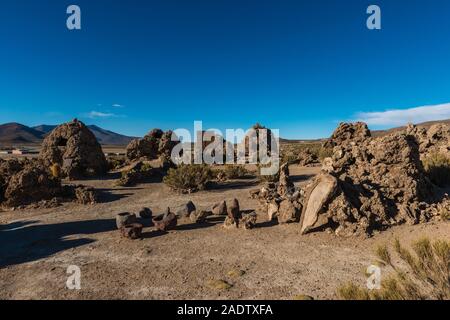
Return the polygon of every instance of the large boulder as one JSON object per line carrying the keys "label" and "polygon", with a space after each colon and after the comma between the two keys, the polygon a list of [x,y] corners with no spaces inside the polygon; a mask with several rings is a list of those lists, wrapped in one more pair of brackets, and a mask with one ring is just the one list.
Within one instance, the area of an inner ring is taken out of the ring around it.
{"label": "large boulder", "polygon": [[372,136],[371,135],[370,131],[365,123],[361,122],[357,122],[355,123],[341,123],[331,136],[324,144],[324,148],[332,148],[339,145],[343,146],[349,143],[357,144],[365,141]]}
{"label": "large boulder", "polygon": [[406,129],[406,133],[415,137],[419,145],[419,150],[422,160],[433,154],[441,154],[446,156],[450,158],[450,125],[442,123],[444,124],[437,124],[433,125],[427,129],[424,127],[418,127],[413,125],[409,125]]}
{"label": "large boulder", "polygon": [[87,176],[98,175],[102,175],[106,173],[108,169],[108,164],[101,147],[94,135],[82,122],[76,119],[68,123],[63,124],[54,129],[43,141],[41,151],[39,155],[45,165],[50,166],[56,164],[60,166],[64,175],[71,179],[79,179]]}
{"label": "large boulder", "polygon": [[337,179],[333,176],[329,174],[320,174],[315,180],[309,187],[306,195],[306,199],[305,203],[301,217],[301,233],[303,234],[307,232],[315,226],[319,219],[319,215],[328,202],[333,196],[337,189]]}
{"label": "large boulder", "polygon": [[0,159],[0,203],[5,200],[5,192],[7,188],[10,178],[15,174],[19,172],[23,169],[24,165],[25,164],[17,159],[13,158],[14,159],[4,160]]}
{"label": "large boulder", "polygon": [[62,190],[60,180],[53,178],[43,165],[26,165],[24,169],[15,174],[12,175],[5,191],[5,205],[11,207],[27,205],[44,200],[49,200],[61,194]]}
{"label": "large boulder", "polygon": [[164,132],[160,129],[153,129],[146,135],[142,139],[138,139],[132,140],[129,144],[126,149],[126,155],[128,160],[131,161],[138,160],[143,158],[149,160],[156,159],[161,156],[168,157],[170,158],[173,147],[179,143],[178,139],[173,138],[173,132],[169,130],[169,131]]}

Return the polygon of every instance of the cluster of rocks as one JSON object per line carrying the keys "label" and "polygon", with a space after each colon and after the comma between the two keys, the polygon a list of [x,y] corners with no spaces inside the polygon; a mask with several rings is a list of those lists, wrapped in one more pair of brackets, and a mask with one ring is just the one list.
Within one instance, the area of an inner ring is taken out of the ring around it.
{"label": "cluster of rocks", "polygon": [[92,188],[76,185],[62,185],[61,180],[57,177],[53,176],[48,167],[40,159],[26,159],[22,160],[14,159],[0,161],[0,203],[3,207],[12,208],[49,208],[58,206],[65,201],[75,201],[82,204],[92,204],[97,202],[97,192]]}
{"label": "cluster of rocks", "polygon": [[269,222],[276,218],[280,224],[298,222],[303,205],[302,204],[302,189],[296,189],[289,176],[289,169],[288,164],[285,164],[280,167],[279,182],[267,182],[261,189],[252,191],[250,196],[255,199],[258,199],[262,207],[267,213]]}
{"label": "cluster of rocks", "polygon": [[320,163],[318,158],[317,155],[312,152],[309,148],[304,148],[298,155],[297,160],[299,165],[302,166],[312,166],[316,165]]}
{"label": "cluster of rocks", "polygon": [[323,171],[306,190],[302,215],[302,233],[325,227],[333,229],[338,235],[370,234],[375,230],[382,230],[390,226],[405,223],[413,224],[425,221],[431,218],[431,204],[437,200],[435,194],[435,187],[428,179],[421,163],[419,145],[415,136],[405,132],[397,132],[377,138],[371,138],[370,132],[364,123],[341,124],[326,144],[333,147],[333,156],[324,160]]}
{"label": "cluster of rocks", "polygon": [[49,200],[60,195],[62,190],[60,180],[53,177],[43,164],[35,160],[26,160],[20,161],[16,159],[9,160],[0,162],[0,201],[4,207],[16,207],[26,205],[43,200]]}
{"label": "cluster of rocks", "polygon": [[406,129],[406,134],[411,135],[415,137],[418,143],[419,147],[419,151],[422,159],[426,158],[432,154],[441,154],[450,159],[450,125],[442,123],[444,124],[435,124],[429,127],[428,129],[424,127],[418,127],[414,125],[409,125]]}
{"label": "cluster of rocks", "polygon": [[143,224],[138,220],[151,220],[154,230],[164,232],[176,229],[179,220],[184,220],[195,224],[199,224],[207,222],[207,218],[211,216],[220,216],[225,217],[223,226],[228,229],[235,228],[251,229],[255,227],[257,219],[256,212],[244,212],[240,210],[238,199],[233,199],[230,205],[223,201],[212,206],[210,210],[197,208],[191,200],[177,208],[174,212],[168,207],[164,213],[154,216],[152,212],[149,208],[143,208],[136,214],[127,212],[116,214],[116,225],[121,235],[126,238],[133,239],[141,238],[142,234]]}
{"label": "cluster of rocks", "polygon": [[133,161],[141,159],[152,160],[161,157],[168,159],[170,159],[172,149],[179,143],[176,138],[172,139],[173,133],[171,130],[164,132],[160,129],[154,129],[151,131],[141,139],[136,139],[131,141],[128,145],[126,149],[126,156],[129,161]]}
{"label": "cluster of rocks", "polygon": [[153,168],[148,165],[144,165],[144,161],[137,161],[123,168],[122,167],[121,176],[116,183],[117,186],[132,186],[145,180],[154,177],[154,172]]}
{"label": "cluster of rocks", "polygon": [[108,163],[100,145],[95,136],[81,121],[75,120],[61,125],[56,128],[44,139],[39,157],[45,166],[49,167],[57,164],[61,169],[61,174],[66,177],[72,180],[81,179],[87,176],[97,176],[104,175],[108,170]]}
{"label": "cluster of rocks", "polygon": [[371,133],[366,124],[360,122],[354,124],[342,123],[323,146],[333,150],[331,157],[324,160],[322,171],[310,184],[296,190],[290,181],[287,165],[280,167],[280,180],[276,183],[268,183],[258,190],[252,192],[251,196],[259,200],[267,212],[270,221],[276,216],[281,223],[300,221],[301,233],[311,232],[328,229],[339,235],[345,236],[358,234],[369,235],[376,231],[404,223],[414,224],[426,221],[436,216],[447,217],[450,201],[428,178],[421,161],[421,153],[438,151],[442,152],[449,151],[448,128],[444,125],[434,126],[427,130],[410,126],[406,130],[379,137],[372,138]]}

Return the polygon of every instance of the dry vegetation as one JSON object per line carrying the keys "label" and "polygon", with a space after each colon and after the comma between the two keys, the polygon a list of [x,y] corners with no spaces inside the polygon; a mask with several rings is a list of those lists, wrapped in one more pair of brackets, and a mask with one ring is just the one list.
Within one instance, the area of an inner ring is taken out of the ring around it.
{"label": "dry vegetation", "polygon": [[433,153],[426,157],[423,163],[425,170],[430,178],[432,182],[441,187],[445,187],[450,185],[450,158],[443,154],[439,153]]}
{"label": "dry vegetation", "polygon": [[176,168],[171,168],[166,175],[163,180],[165,184],[166,184],[174,190],[184,193],[191,193],[196,191],[203,190],[207,187],[207,184],[211,182],[213,178],[213,173],[209,166],[205,165],[197,165],[193,164],[191,165],[181,165]]}
{"label": "dry vegetation", "polygon": [[359,287],[353,283],[345,285],[338,289],[338,293],[341,298],[349,300],[422,300],[429,299],[446,300],[450,299],[450,242],[443,240],[437,240],[433,242],[426,238],[413,243],[413,253],[401,245],[399,240],[395,240],[394,247],[395,253],[406,267],[402,267],[394,263],[392,255],[389,249],[385,246],[380,246],[376,251],[377,257],[379,258],[382,265],[391,267],[395,274],[383,280],[381,284],[381,289],[377,290],[370,290]]}

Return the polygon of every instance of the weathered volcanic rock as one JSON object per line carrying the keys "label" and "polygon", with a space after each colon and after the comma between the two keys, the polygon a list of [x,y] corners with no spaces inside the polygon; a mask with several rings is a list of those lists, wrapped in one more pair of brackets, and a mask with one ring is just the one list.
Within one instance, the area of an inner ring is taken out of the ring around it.
{"label": "weathered volcanic rock", "polygon": [[187,203],[182,205],[177,211],[177,217],[182,218],[186,218],[190,216],[192,212],[196,211],[196,207],[192,201],[188,201]]}
{"label": "weathered volcanic rock", "polygon": [[227,214],[227,207],[225,199],[224,201],[223,201],[212,206],[211,210],[214,215],[219,216],[226,216]]}
{"label": "weathered volcanic rock", "polygon": [[322,174],[315,178],[314,183],[310,186],[306,196],[306,201],[301,218],[301,233],[305,233],[315,226],[315,225],[319,219],[319,215],[325,206],[335,193],[337,189],[337,179],[333,176],[329,174]]}
{"label": "weathered volcanic rock", "polygon": [[307,232],[310,228],[317,226],[316,219],[326,219],[335,229],[336,233],[341,235],[360,234],[371,234],[372,230],[381,229],[393,225],[404,223],[416,223],[427,220],[429,215],[425,209],[426,203],[434,200],[433,192],[435,188],[429,181],[426,176],[420,160],[419,147],[415,137],[404,132],[390,134],[379,138],[369,138],[363,125],[351,125],[341,125],[332,137],[339,137],[341,132],[345,132],[346,139],[339,139],[333,150],[333,156],[327,160],[327,165],[323,167],[331,175],[337,179],[337,188],[331,178],[319,178],[318,183],[309,193],[306,197],[302,221],[302,232]]}
{"label": "weathered volcanic rock", "polygon": [[172,213],[169,208],[167,208],[166,213],[163,214],[155,217],[154,219],[153,217],[153,222],[157,230],[162,231],[166,231],[174,229],[177,225],[177,218],[176,214]]}
{"label": "weathered volcanic rock", "polygon": [[319,161],[318,157],[314,154],[313,154],[309,148],[305,148],[305,149],[301,151],[298,155],[297,159],[300,166],[311,166],[319,163]]}
{"label": "weathered volcanic rock", "polygon": [[62,189],[60,180],[53,178],[44,166],[32,165],[27,165],[22,170],[17,173],[12,175],[10,178],[4,194],[6,206],[12,207],[26,205],[43,200],[50,200],[62,193]]}
{"label": "weathered volcanic rock", "polygon": [[327,140],[324,144],[324,148],[332,148],[336,146],[344,146],[350,143],[356,144],[361,142],[365,142],[371,135],[370,131],[365,123],[361,122],[355,123],[341,123],[332,135],[330,139]]}
{"label": "weathered volcanic rock", "polygon": [[242,217],[239,222],[239,225],[243,228],[247,230],[252,229],[255,227],[257,220],[257,216],[256,212],[250,212],[252,213],[247,213],[242,215]]}
{"label": "weathered volcanic rock", "polygon": [[295,190],[294,184],[290,181],[289,175],[290,177],[288,163],[284,164],[280,167],[280,174],[278,186],[277,191],[279,196],[283,197],[292,194]]}
{"label": "weathered volcanic rock", "polygon": [[239,220],[242,216],[240,210],[239,202],[237,199],[233,199],[231,205],[228,206],[228,217],[233,220],[234,220],[238,226]]}
{"label": "weathered volcanic rock", "polygon": [[281,202],[280,205],[278,212],[278,222],[281,224],[287,223],[298,222],[299,216],[299,210],[294,204],[292,201],[286,199]]}
{"label": "weathered volcanic rock", "polygon": [[154,129],[141,139],[136,139],[130,142],[126,149],[126,153],[128,161],[132,161],[144,158],[148,160],[157,159],[158,157],[163,156],[170,158],[171,152],[174,146],[179,143],[178,139],[174,138],[171,131],[164,132],[159,129]]}
{"label": "weathered volcanic rock", "polygon": [[419,145],[419,150],[422,160],[433,154],[441,154],[446,156],[450,158],[450,125],[446,124],[436,124],[427,129],[423,127],[417,127],[413,125],[409,125],[406,129],[406,134],[411,135],[415,137]]}
{"label": "weathered volcanic rock", "polygon": [[138,217],[142,219],[152,219],[152,214],[153,214],[151,209],[146,207],[144,207],[140,209],[138,213]]}
{"label": "weathered volcanic rock", "polygon": [[118,229],[120,229],[126,225],[130,225],[136,222],[136,215],[128,212],[124,212],[116,215],[116,225]]}
{"label": "weathered volcanic rock", "polygon": [[95,189],[91,187],[82,186],[78,186],[76,187],[75,188],[75,192],[76,202],[82,204],[94,204],[98,202],[98,195]]}
{"label": "weathered volcanic rock", "polygon": [[196,223],[204,223],[206,220],[208,216],[212,215],[213,214],[209,211],[203,210],[196,210],[192,212],[189,217],[190,217],[191,222]]}
{"label": "weathered volcanic rock", "polygon": [[57,163],[61,166],[63,174],[70,179],[79,179],[87,176],[96,175],[102,175],[106,173],[108,169],[108,164],[101,147],[94,135],[82,122],[75,119],[71,122],[63,124],[54,129],[43,141],[42,148],[39,156],[43,161],[45,165],[50,166]]}
{"label": "weathered volcanic rock", "polygon": [[120,228],[120,232],[123,237],[134,240],[139,239],[142,237],[142,233],[143,225],[139,223],[132,223],[134,224],[129,224],[125,225]]}

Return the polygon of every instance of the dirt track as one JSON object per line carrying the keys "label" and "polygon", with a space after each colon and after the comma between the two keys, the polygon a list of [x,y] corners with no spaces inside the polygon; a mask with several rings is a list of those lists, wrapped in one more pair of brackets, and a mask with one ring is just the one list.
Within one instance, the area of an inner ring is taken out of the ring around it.
{"label": "dirt track", "polygon": [[[364,271],[375,259],[371,252],[378,244],[392,241],[396,236],[407,243],[423,236],[450,240],[450,223],[436,222],[421,225],[396,227],[369,238],[340,238],[325,232],[300,236],[298,224],[280,225],[265,222],[265,214],[259,213],[258,228],[251,230],[226,230],[221,227],[221,218],[214,218],[201,226],[182,220],[176,230],[165,234],[157,233],[150,227],[144,228],[144,239],[135,241],[123,239],[115,229],[115,214],[125,211],[135,212],[145,205],[158,213],[168,206],[173,208],[191,199],[198,207],[207,207],[224,199],[238,198],[242,209],[258,209],[257,201],[249,198],[249,191],[257,186],[254,180],[237,181],[214,190],[188,195],[180,195],[170,191],[163,183],[150,183],[131,188],[112,188],[113,179],[82,182],[106,190],[105,202],[91,206],[69,204],[53,209],[1,212],[0,220],[0,299],[229,299],[290,299],[301,293],[323,299],[335,298],[336,287],[350,280],[365,285]],[[68,265],[78,265],[81,269],[81,290],[67,290],[66,285]],[[319,169],[292,167],[290,172],[296,184],[306,183]],[[208,279],[223,279],[233,285],[231,289],[224,291],[208,287]],[[234,276],[227,274],[233,270],[244,270],[244,275]]]}

